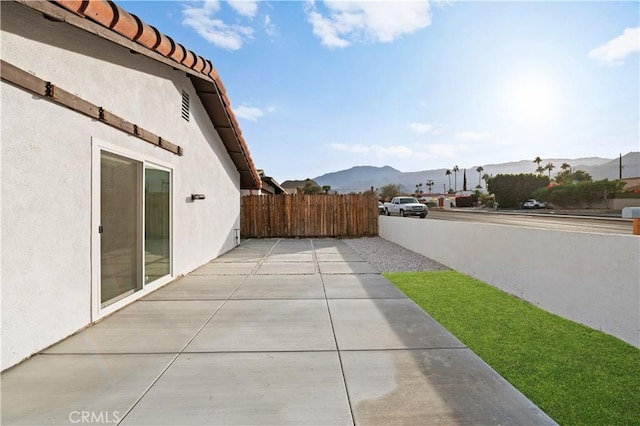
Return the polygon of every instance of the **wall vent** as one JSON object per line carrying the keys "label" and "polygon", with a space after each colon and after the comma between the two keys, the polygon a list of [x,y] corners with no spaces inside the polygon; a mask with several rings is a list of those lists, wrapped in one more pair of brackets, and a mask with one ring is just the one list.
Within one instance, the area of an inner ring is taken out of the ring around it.
{"label": "wall vent", "polygon": [[182,118],[188,122],[189,120],[189,94],[183,90],[182,93],[182,103],[181,114]]}

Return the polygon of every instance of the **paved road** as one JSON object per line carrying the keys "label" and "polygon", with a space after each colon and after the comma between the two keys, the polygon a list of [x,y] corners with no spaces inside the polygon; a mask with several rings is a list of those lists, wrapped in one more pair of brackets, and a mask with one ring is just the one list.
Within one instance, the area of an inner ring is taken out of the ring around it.
{"label": "paved road", "polygon": [[473,211],[459,211],[449,210],[444,211],[430,210],[429,219],[492,223],[515,226],[557,230],[632,235],[632,221],[629,219],[569,216],[554,216],[550,214],[501,212]]}

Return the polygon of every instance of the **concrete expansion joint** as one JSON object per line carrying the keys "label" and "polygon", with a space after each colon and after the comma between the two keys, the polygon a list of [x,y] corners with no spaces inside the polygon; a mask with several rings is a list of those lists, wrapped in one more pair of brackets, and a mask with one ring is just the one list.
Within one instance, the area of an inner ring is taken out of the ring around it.
{"label": "concrete expansion joint", "polygon": [[441,347],[422,347],[400,348],[378,348],[350,349],[342,349],[338,348],[338,351],[343,353],[352,352],[360,352],[358,353],[367,352],[404,352],[419,351],[421,352],[426,351],[457,350],[471,350],[465,346],[443,346]]}
{"label": "concrete expansion joint", "polygon": [[[340,368],[340,373],[342,381],[342,385],[347,399],[351,424],[355,425],[355,418],[353,406],[344,370],[344,366],[338,341],[336,334],[334,320],[331,312],[331,308],[327,297],[325,281],[322,274],[320,274],[320,278],[322,285],[324,296],[324,298],[328,314],[334,343],[337,350],[338,361]],[[313,251],[314,263],[319,270],[319,263],[315,254],[315,248]],[[313,248],[313,241],[311,241],[312,245]]]}
{"label": "concrete expansion joint", "polygon": [[[253,275],[264,276],[312,276],[319,275],[318,273],[314,273],[296,272],[287,272],[283,273],[261,273],[255,274]],[[293,262],[291,263],[295,263],[297,262]]]}
{"label": "concrete expansion joint", "polygon": [[234,350],[226,351],[222,350],[198,351],[187,351],[182,354],[260,354],[297,353],[301,354],[312,353],[334,353],[338,352],[338,349],[307,349],[285,350],[277,350],[272,349],[268,350]]}
{"label": "concrete expansion joint", "polygon": [[265,262],[266,260],[271,254],[277,245],[280,243],[281,239],[278,239],[265,255],[259,260],[257,264],[252,270],[249,274],[250,276],[257,275],[257,272]]}
{"label": "concrete expansion joint", "polygon": [[315,246],[312,239],[308,241],[310,241],[312,256],[315,274],[317,275],[321,274],[319,266],[319,263],[317,255],[315,248]]}
{"label": "concrete expansion joint", "polygon": [[250,275],[245,275],[233,290],[195,332],[181,348],[178,352],[171,352],[168,354],[173,354],[174,356],[162,371],[157,376],[152,382],[139,396],[136,400],[122,416],[121,421],[125,419],[131,412],[150,391],[176,361],[180,355],[187,353],[187,354],[196,352],[185,352],[187,348],[201,332],[212,320],[216,315],[226,304],[233,296],[237,291],[247,280]]}
{"label": "concrete expansion joint", "polygon": [[181,352],[173,351],[163,351],[143,352],[139,351],[133,352],[125,352],[97,351],[92,352],[44,352],[38,353],[38,356],[46,356],[50,357],[63,356],[94,356],[98,355],[119,356],[127,356],[132,355],[136,356],[155,355],[177,355]]}

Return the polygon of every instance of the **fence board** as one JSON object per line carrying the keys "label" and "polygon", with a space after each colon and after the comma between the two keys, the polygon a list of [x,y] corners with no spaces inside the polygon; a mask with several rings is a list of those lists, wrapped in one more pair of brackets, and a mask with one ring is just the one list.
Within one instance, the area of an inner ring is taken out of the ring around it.
{"label": "fence board", "polygon": [[304,237],[350,237],[373,236],[378,235],[378,217],[377,198],[372,192],[363,194],[333,195],[320,194],[316,195],[291,195],[287,194],[277,195],[249,195],[241,198],[241,238]]}

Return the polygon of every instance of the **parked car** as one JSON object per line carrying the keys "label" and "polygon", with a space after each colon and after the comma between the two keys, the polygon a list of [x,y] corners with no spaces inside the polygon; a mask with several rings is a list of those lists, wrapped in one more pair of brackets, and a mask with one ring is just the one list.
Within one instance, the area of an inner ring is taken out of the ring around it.
{"label": "parked car", "polygon": [[378,210],[380,215],[382,215],[386,213],[385,208],[383,203],[379,201],[378,204]]}
{"label": "parked car", "polygon": [[523,208],[528,209],[533,209],[546,208],[546,203],[541,201],[538,201],[534,199],[530,199],[526,201],[525,201],[523,205]]}
{"label": "parked car", "polygon": [[389,216],[393,214],[405,217],[408,216],[418,216],[422,218],[426,217],[428,213],[428,209],[426,205],[418,202],[417,198],[411,197],[395,197],[389,202],[384,204],[386,216]]}

